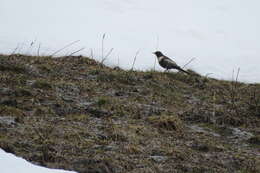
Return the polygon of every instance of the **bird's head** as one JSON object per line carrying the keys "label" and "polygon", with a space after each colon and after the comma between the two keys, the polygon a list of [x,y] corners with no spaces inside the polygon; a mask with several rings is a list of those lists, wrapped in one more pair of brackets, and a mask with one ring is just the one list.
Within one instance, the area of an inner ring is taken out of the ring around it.
{"label": "bird's head", "polygon": [[160,57],[164,55],[159,51],[157,51],[152,53],[154,54],[158,57]]}

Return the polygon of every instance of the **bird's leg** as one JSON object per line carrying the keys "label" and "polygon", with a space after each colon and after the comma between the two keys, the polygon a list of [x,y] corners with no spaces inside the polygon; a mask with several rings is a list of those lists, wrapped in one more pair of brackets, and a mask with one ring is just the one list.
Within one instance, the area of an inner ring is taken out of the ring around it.
{"label": "bird's leg", "polygon": [[164,72],[169,72],[169,71],[168,67]]}

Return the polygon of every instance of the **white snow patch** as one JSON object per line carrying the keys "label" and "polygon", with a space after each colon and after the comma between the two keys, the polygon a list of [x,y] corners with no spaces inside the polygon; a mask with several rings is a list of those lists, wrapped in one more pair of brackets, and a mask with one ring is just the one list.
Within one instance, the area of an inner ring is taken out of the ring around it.
{"label": "white snow patch", "polygon": [[1,173],[76,173],[72,171],[59,170],[57,169],[52,169],[46,168],[32,164],[25,160],[12,154],[8,153],[7,153],[1,149],[0,150],[0,165]]}

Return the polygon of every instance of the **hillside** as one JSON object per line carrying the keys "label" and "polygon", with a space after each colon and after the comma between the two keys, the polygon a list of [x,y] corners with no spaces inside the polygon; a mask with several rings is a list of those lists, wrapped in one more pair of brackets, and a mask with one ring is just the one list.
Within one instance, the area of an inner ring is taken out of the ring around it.
{"label": "hillside", "polygon": [[49,57],[37,57],[21,55],[0,55],[0,148],[24,158],[36,164],[52,168],[60,168],[77,171],[83,173],[96,173],[129,172],[133,173],[146,172],[190,172],[253,172],[260,172],[260,84],[246,84],[233,81],[223,81],[201,76],[191,71],[193,75],[189,76],[181,73],[165,73],[153,71],[142,72],[138,71],[126,71],[119,68],[112,68],[102,65],[94,60],[82,56],[53,58]]}

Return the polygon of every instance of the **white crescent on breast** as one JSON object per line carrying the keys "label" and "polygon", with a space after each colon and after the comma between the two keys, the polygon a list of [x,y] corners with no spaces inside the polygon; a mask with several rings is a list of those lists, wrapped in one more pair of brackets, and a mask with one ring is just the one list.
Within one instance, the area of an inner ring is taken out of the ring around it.
{"label": "white crescent on breast", "polygon": [[158,57],[158,60],[159,62],[163,60],[161,59],[164,59],[164,56],[160,56],[162,57]]}

